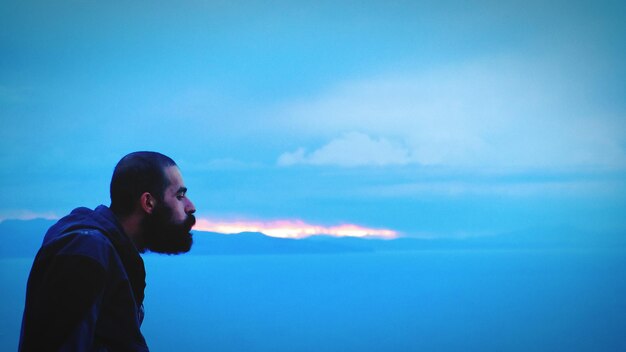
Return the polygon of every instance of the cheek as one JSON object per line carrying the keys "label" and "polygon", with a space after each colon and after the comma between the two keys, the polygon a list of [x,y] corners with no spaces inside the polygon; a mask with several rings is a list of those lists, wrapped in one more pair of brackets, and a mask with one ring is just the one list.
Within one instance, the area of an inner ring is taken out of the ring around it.
{"label": "cheek", "polygon": [[170,221],[177,223],[184,221],[185,217],[184,207],[182,203],[176,199],[171,199],[167,201],[166,200],[166,205],[169,209],[170,216],[169,217]]}
{"label": "cheek", "polygon": [[183,222],[186,218],[186,213],[185,213],[183,204],[181,202],[177,202],[177,204],[173,207],[172,208],[172,217],[178,222]]}

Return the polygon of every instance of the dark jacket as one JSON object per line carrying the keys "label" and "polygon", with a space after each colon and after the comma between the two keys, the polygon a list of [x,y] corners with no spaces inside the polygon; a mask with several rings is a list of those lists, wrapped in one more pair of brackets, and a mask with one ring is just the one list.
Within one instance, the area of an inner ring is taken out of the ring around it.
{"label": "dark jacket", "polygon": [[52,226],[45,235],[43,243],[34,261],[27,284],[26,301],[19,346],[19,351],[149,351],[140,330],[140,325],[143,319],[143,305],[145,282],[145,272],[143,260],[108,207],[101,205],[94,210],[78,208]]}

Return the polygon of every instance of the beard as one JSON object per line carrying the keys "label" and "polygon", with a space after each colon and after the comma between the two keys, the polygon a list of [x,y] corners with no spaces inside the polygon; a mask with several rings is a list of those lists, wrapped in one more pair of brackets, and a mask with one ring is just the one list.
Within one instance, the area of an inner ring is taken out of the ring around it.
{"label": "beard", "polygon": [[153,213],[144,219],[143,226],[145,232],[144,241],[144,251],[148,250],[152,252],[168,254],[179,254],[188,252],[191,248],[193,243],[193,238],[190,231],[196,221],[194,215],[188,215],[183,222],[179,223],[175,222],[172,218],[172,210],[167,206],[161,203],[154,209]]}

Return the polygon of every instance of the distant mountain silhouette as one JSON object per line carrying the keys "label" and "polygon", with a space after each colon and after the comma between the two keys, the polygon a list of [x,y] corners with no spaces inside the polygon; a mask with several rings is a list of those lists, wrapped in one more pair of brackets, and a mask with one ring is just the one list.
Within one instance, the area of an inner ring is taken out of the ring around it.
{"label": "distant mountain silhouette", "polygon": [[32,220],[6,220],[0,223],[0,258],[13,257],[34,257],[42,243],[44,235],[49,227],[53,225],[56,221],[41,219],[36,219]]}
{"label": "distant mountain silhouette", "polygon": [[557,248],[561,249],[606,248],[626,248],[626,233],[616,232],[612,233],[606,232],[591,232],[581,231],[574,228],[535,228],[522,231],[516,231],[494,235],[459,238],[415,238],[405,237],[392,240],[380,240],[365,238],[344,237],[340,238],[328,236],[313,236],[306,239],[310,241],[329,242],[376,251],[404,251],[427,250],[462,250],[485,249],[501,250],[516,249],[552,249]]}
{"label": "distant mountain silhouette", "polygon": [[[370,238],[336,237],[325,235],[312,236],[304,239],[290,239],[270,237],[258,232],[247,232],[236,234],[225,234],[209,232],[194,231],[194,245],[189,255],[196,255],[309,254],[323,254],[404,251],[429,250],[515,249],[584,248],[626,248],[626,233],[591,233],[578,231],[574,229],[554,229],[533,229],[492,236],[464,238],[423,239],[417,238],[402,238],[387,240]],[[0,258],[34,257],[48,228],[55,223],[51,220],[37,219],[33,220],[6,220],[0,223]]]}
{"label": "distant mountain silhouette", "polygon": [[256,232],[246,232],[227,235],[219,233],[207,232],[194,232],[194,243],[191,254],[217,254],[221,255],[228,254],[304,254],[358,252],[371,251],[372,249],[354,246],[344,243],[334,242],[312,241],[304,239],[289,239],[272,237]]}
{"label": "distant mountain silhouette", "polygon": [[[303,254],[326,253],[362,252],[372,249],[340,243],[278,238],[267,236],[261,233],[248,232],[227,235],[218,233],[194,231],[194,246],[189,254],[196,255],[227,255],[250,254]],[[0,258],[34,257],[40,247],[47,229],[56,222],[51,220],[36,219],[34,220],[6,220],[0,223]]]}

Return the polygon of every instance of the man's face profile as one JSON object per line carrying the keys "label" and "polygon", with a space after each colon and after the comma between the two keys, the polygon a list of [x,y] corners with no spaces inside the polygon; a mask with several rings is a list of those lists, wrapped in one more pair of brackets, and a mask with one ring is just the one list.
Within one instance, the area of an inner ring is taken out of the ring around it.
{"label": "man's face profile", "polygon": [[143,222],[145,236],[144,240],[145,249],[158,253],[175,254],[188,252],[191,248],[193,241],[191,230],[196,221],[193,213],[195,209],[192,203],[186,196],[186,189],[183,184],[181,175],[177,167],[173,166],[166,169],[166,176],[169,180],[169,184],[163,193],[163,199],[159,199],[152,213],[147,215]]}

